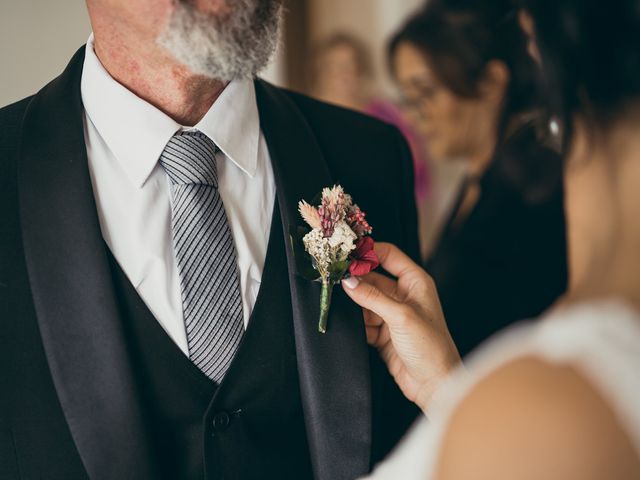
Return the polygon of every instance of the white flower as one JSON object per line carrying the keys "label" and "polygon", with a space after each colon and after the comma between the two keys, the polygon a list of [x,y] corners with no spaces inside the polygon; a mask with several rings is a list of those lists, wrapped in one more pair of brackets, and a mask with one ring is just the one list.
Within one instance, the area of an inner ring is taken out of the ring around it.
{"label": "white flower", "polygon": [[335,252],[335,257],[337,261],[341,261],[347,258],[350,252],[355,249],[355,240],[357,239],[357,235],[353,232],[346,222],[341,221],[336,224],[333,234],[329,239],[330,245]]}
{"label": "white flower", "polygon": [[324,187],[322,194],[323,201],[330,205],[335,205],[342,201],[344,197],[344,190],[341,185],[336,185],[330,188],[328,187]]}
{"label": "white flower", "polygon": [[331,249],[328,240],[324,237],[322,229],[316,228],[307,233],[303,238],[303,242],[306,250],[313,259],[315,260],[318,271],[323,275],[327,273],[332,260]]}
{"label": "white flower", "polygon": [[346,222],[342,221],[337,223],[332,236],[328,238],[324,237],[322,229],[318,228],[313,229],[303,237],[303,242],[306,250],[315,261],[316,266],[321,276],[326,277],[329,273],[331,266],[337,262],[346,260],[351,251],[355,250],[355,243],[357,236],[351,229]]}

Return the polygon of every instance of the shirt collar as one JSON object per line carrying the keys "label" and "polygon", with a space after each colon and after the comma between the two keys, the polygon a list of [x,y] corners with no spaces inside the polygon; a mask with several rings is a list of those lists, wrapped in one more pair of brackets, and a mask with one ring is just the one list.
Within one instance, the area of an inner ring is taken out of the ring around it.
{"label": "shirt collar", "polygon": [[254,85],[251,80],[235,80],[229,83],[205,115],[194,128],[207,135],[234,164],[252,178],[255,176],[257,168],[260,131],[258,111]]}
{"label": "shirt collar", "polygon": [[153,170],[166,144],[177,131],[196,129],[208,136],[233,163],[250,177],[254,176],[257,169],[260,127],[254,86],[252,80],[235,80],[229,83],[199,123],[191,128],[182,126],[160,110],[134,94],[112,78],[100,62],[93,49],[94,39],[92,33],[87,43],[81,83],[82,100],[88,117],[133,184],[141,188]]}

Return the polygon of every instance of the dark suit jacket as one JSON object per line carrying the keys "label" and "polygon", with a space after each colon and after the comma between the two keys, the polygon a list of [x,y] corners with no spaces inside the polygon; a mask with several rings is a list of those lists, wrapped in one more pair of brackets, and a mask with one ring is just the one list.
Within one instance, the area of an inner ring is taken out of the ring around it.
{"label": "dark suit jacket", "polygon": [[[145,464],[147,446],[141,420],[142,404],[131,372],[94,202],[83,135],[83,108],[79,94],[84,48],[78,51],[64,72],[35,95],[0,110],[0,247],[0,478],[87,478],[152,478],[153,466]],[[359,114],[330,106],[259,81],[255,83],[262,127],[272,159],[283,226],[288,237],[290,226],[298,223],[297,201],[313,199],[324,187],[340,182],[367,212],[376,239],[394,242],[416,258],[418,253],[412,167],[408,148],[396,129]],[[364,473],[389,450],[418,412],[404,399],[376,355],[366,344],[361,312],[337,287],[327,335],[318,334],[319,286],[297,276],[289,245],[287,249],[290,286],[281,293],[291,297],[301,393],[315,478],[329,480],[353,478]]]}
{"label": "dark suit jacket", "polygon": [[447,324],[461,355],[465,356],[490,336],[515,322],[537,317],[565,292],[567,283],[567,266],[565,222],[562,181],[562,161],[559,155],[539,140],[534,125],[526,125],[517,131],[498,147],[490,166],[479,181],[481,190],[480,198],[465,220],[454,226],[453,221],[459,206],[458,202],[426,267],[436,282]]}

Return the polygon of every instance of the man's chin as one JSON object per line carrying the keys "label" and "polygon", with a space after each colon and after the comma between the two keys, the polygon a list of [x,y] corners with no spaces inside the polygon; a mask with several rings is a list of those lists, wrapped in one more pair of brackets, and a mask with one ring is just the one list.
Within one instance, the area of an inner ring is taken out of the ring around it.
{"label": "man's chin", "polygon": [[[168,24],[157,40],[158,45],[164,48],[176,62],[185,66],[193,73],[224,82],[243,78],[251,78],[267,64],[277,45],[281,11],[279,0],[235,0],[231,7],[226,6],[227,0],[200,0],[192,3],[184,0],[177,4]],[[196,9],[207,7],[210,13],[215,6],[227,8],[229,12],[227,20],[220,19],[219,14],[205,13]]]}

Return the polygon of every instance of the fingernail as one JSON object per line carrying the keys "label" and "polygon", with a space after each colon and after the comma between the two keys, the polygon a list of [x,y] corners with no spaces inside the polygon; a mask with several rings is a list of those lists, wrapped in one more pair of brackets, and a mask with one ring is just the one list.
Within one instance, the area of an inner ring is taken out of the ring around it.
{"label": "fingernail", "polygon": [[350,289],[354,289],[358,286],[360,282],[358,278],[354,276],[352,276],[342,280],[342,282],[346,287]]}

